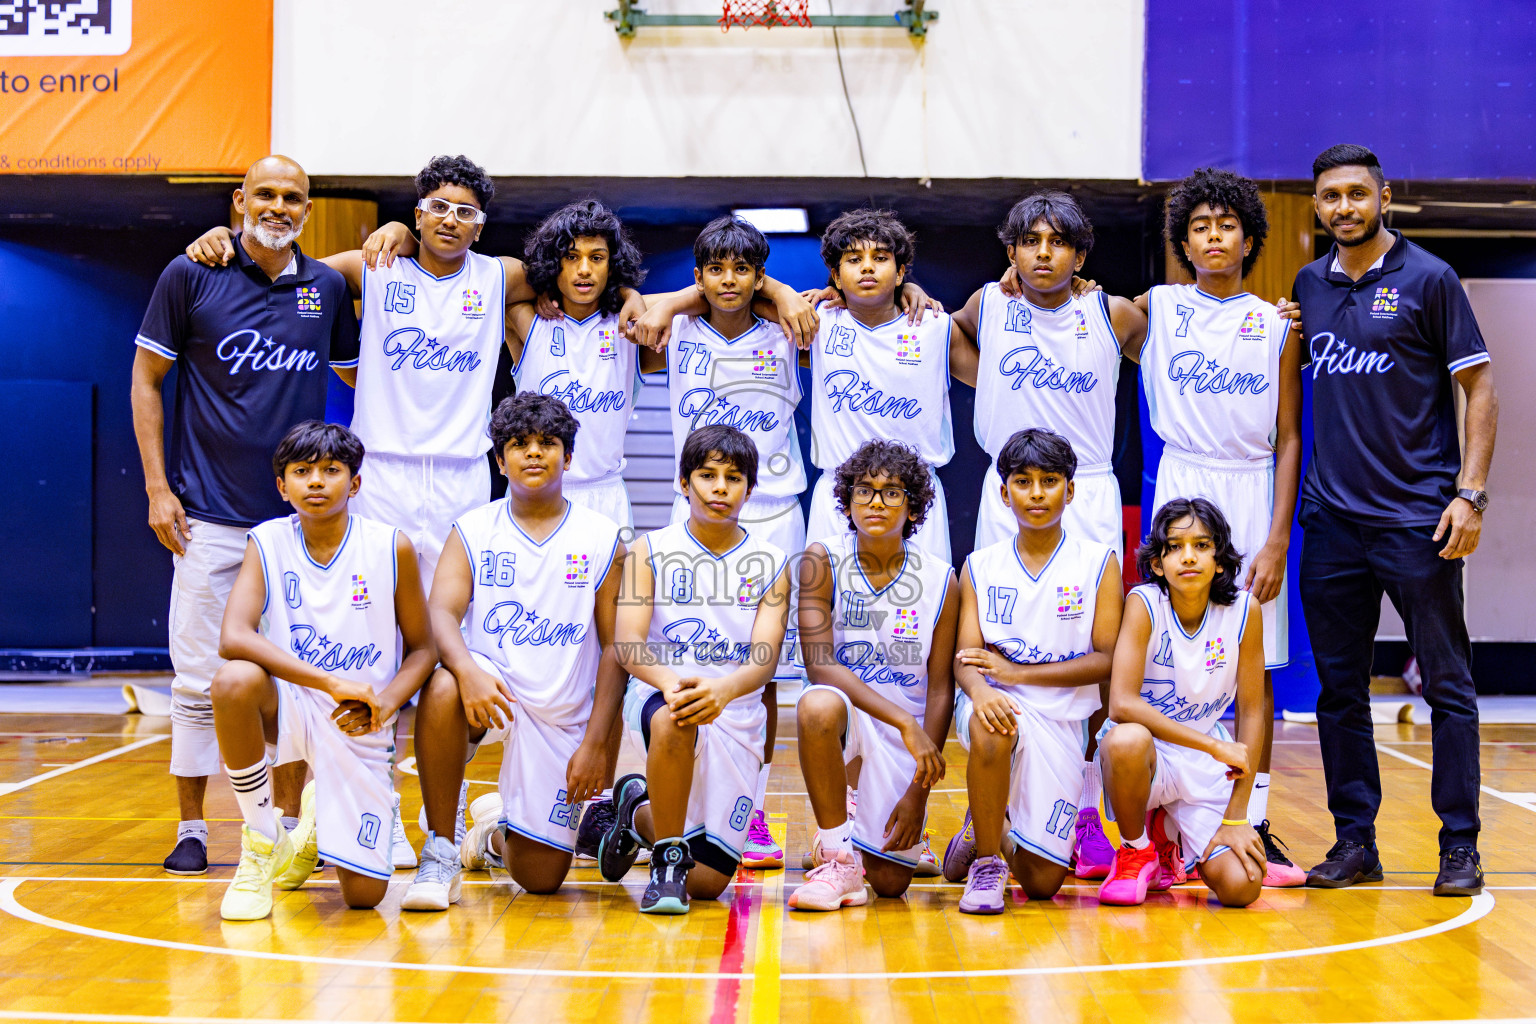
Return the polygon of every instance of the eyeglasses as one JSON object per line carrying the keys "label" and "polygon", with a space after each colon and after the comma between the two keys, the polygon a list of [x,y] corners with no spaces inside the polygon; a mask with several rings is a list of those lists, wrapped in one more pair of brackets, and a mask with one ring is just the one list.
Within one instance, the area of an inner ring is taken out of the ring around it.
{"label": "eyeglasses", "polygon": [[867,485],[858,484],[852,488],[852,502],[857,505],[869,505],[878,493],[882,504],[886,507],[894,507],[902,504],[906,501],[907,493],[903,488],[891,486],[882,488],[878,490]]}
{"label": "eyeglasses", "polygon": [[451,213],[458,222],[471,224],[480,224],[486,220],[485,212],[467,204],[455,204],[442,199],[433,198],[419,200],[416,208],[440,219],[446,219]]}

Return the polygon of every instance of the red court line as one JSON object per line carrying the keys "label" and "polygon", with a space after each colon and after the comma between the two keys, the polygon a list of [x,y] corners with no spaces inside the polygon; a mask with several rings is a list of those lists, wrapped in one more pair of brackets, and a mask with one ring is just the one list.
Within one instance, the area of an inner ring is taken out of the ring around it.
{"label": "red court line", "polygon": [[[741,973],[744,962],[746,941],[749,931],[753,901],[750,891],[757,883],[749,881],[746,870],[739,869],[733,884],[735,891],[720,961],[719,973]],[[713,1010],[709,1024],[734,1024],[737,1016],[741,984],[740,979],[721,979],[717,980]]]}

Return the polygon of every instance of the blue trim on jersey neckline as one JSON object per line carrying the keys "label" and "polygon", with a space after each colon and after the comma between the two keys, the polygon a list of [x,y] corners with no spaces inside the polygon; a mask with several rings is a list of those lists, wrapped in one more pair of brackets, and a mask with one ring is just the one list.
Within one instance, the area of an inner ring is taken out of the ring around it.
{"label": "blue trim on jersey neckline", "polygon": [[856,570],[869,588],[873,597],[880,597],[905,575],[910,564],[909,545],[903,539],[902,548],[903,560],[902,567],[886,586],[882,588],[876,588],[869,579],[858,556],[859,552],[857,536],[855,535],[853,547],[853,559]]}
{"label": "blue trim on jersey neckline", "polygon": [[725,345],[733,345],[737,342],[747,337],[762,327],[765,322],[753,313],[753,324],[734,339],[727,338],[707,320],[706,316],[699,316],[694,319],[706,329],[717,336]]}
{"label": "blue trim on jersey neckline", "polygon": [[1010,547],[1020,568],[1033,583],[1038,583],[1061,550],[1067,538],[1067,531],[1063,529],[1058,544],[1040,571],[1040,575],[1031,574],[1024,563],[1018,549],[1016,536]]}
{"label": "blue trim on jersey neckline", "polygon": [[347,530],[341,543],[333,554],[329,562],[323,565],[315,560],[310,553],[296,514],[291,518],[291,526],[297,534],[298,546],[310,564],[321,570],[327,572],[336,565],[352,534],[355,521],[357,517],[349,512]]}
{"label": "blue trim on jersey neckline", "polygon": [[510,498],[504,498],[506,514],[510,524],[531,544],[537,548],[541,548],[556,536],[568,521],[572,508],[572,504],[569,499],[565,499],[566,507],[564,514],[560,522],[542,542],[534,541],[519,525],[512,513]]}
{"label": "blue trim on jersey neckline", "polygon": [[600,309],[595,311],[587,317],[579,320],[566,313],[562,306],[562,312],[563,320],[568,320],[580,327],[584,327],[590,323],[595,319],[605,315]]}
{"label": "blue trim on jersey neckline", "polygon": [[1223,304],[1245,298],[1254,298],[1251,292],[1244,291],[1225,299],[1218,298],[1205,292],[1198,285],[1194,285],[1194,290],[1196,294],[1219,304]]}
{"label": "blue trim on jersey neckline", "polygon": [[717,561],[724,559],[744,545],[750,537],[750,533],[743,528],[743,538],[734,546],[722,554],[716,555],[692,534],[688,520],[682,523],[684,533],[702,550],[711,558]]}
{"label": "blue trim on jersey neckline", "polygon": [[864,330],[872,332],[882,330],[894,324],[907,317],[907,313],[901,311],[898,303],[897,313],[895,317],[891,320],[874,327],[866,326],[849,311],[849,319],[853,321],[856,326]]}
{"label": "blue trim on jersey neckline", "polygon": [[443,282],[451,280],[464,272],[470,264],[473,252],[466,252],[464,261],[459,269],[452,274],[441,277],[432,274],[424,269],[416,258],[403,256],[399,258],[404,260],[409,266],[413,266],[424,276],[435,282]]}

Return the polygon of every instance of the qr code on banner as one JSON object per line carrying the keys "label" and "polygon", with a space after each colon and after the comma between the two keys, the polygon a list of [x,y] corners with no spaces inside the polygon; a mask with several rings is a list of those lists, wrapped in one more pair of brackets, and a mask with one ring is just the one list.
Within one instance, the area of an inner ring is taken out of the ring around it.
{"label": "qr code on banner", "polygon": [[132,0],[0,0],[0,56],[71,56],[118,55],[127,52],[131,44]]}

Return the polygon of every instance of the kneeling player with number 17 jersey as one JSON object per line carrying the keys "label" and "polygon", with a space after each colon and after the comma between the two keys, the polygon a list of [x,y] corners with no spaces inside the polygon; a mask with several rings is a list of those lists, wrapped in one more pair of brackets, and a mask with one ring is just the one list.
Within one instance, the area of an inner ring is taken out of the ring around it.
{"label": "kneeling player with number 17 jersey", "polygon": [[[608,768],[606,748],[619,705],[623,678],[611,658],[611,630],[623,552],[618,523],[563,498],[561,484],[575,447],[578,423],[562,401],[526,391],[499,404],[492,417],[491,434],[508,486],[508,496],[461,516],[455,523],[434,581],[430,608],[444,666],[429,683],[416,720],[416,748],[429,833],[418,875],[401,904],[405,909],[443,910],[459,896],[459,867],[482,867],[501,860],[517,884],[533,893],[553,893],[563,882],[572,860],[581,803],[603,791]],[[450,839],[466,760],[487,737],[505,744],[497,793],[478,798],[470,807],[475,824],[456,851]]]}
{"label": "kneeling player with number 17 jersey", "polygon": [[790,586],[783,551],[739,527],[737,520],[757,477],[758,452],[750,437],[735,427],[711,424],[688,435],[680,459],[680,480],[689,492],[690,514],[686,521],[647,534],[627,562],[617,621],[616,656],[632,676],[624,702],[624,723],[632,740],[645,751],[647,776],[628,775],[615,785],[616,820],[599,843],[599,868],[606,879],[618,880],[634,862],[641,841],[652,844],[651,880],[639,907],[643,913],[686,914],[690,898],[716,899],[730,882],[743,856],[763,754],[767,712],[759,693],[773,675],[785,634]]}

